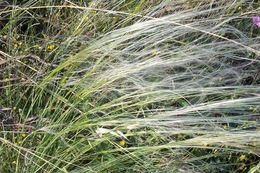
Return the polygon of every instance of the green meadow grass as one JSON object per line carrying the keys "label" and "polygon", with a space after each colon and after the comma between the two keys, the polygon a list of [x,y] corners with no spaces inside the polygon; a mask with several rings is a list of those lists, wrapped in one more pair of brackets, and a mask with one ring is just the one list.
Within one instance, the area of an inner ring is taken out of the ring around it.
{"label": "green meadow grass", "polygon": [[260,78],[259,74],[260,64],[260,29],[252,23],[251,17],[260,14],[259,3],[253,0],[179,0],[175,1],[161,0],[134,0],[60,1],[29,0],[25,1],[0,1],[0,40],[0,118],[1,122],[0,141],[0,173],[45,173],[130,172],[244,172],[257,173],[260,168],[260,137],[259,130],[260,100]]}

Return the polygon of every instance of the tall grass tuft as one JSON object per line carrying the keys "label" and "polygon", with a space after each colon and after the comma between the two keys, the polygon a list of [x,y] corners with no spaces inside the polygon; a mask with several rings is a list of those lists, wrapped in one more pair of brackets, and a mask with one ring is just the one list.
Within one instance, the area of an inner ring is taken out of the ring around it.
{"label": "tall grass tuft", "polygon": [[[0,139],[1,143],[0,149],[2,164],[0,168],[1,172],[69,172],[73,173],[94,172],[253,172],[259,171],[260,145],[259,122],[260,106],[260,80],[259,76],[260,62],[260,45],[259,28],[252,23],[251,16],[259,14],[259,4],[255,1],[244,0],[240,1],[229,0],[225,1],[142,1],[138,3],[131,1],[86,1],[59,3],[47,3],[40,1],[29,1],[25,4],[3,10],[2,13],[16,17],[15,22],[22,21],[24,16],[31,15],[27,21],[33,22],[49,18],[43,28],[32,30],[27,27],[22,38],[25,44],[40,44],[37,48],[27,45],[14,50],[12,40],[0,53],[4,63],[0,77],[0,105],[4,105],[3,114],[13,117],[11,127],[3,123]],[[12,20],[5,25],[1,34],[13,34]],[[42,14],[47,14],[47,17],[37,18]],[[21,28],[17,32],[24,32]],[[39,29],[43,33],[36,33]]]}

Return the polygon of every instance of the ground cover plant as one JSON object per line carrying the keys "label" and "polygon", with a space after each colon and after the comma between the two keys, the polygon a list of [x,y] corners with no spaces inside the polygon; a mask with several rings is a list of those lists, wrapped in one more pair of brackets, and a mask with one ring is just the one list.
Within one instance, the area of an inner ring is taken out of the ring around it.
{"label": "ground cover plant", "polygon": [[0,1],[0,132],[0,172],[33,173],[61,172],[68,173],[103,172],[246,172],[257,173],[260,168],[260,135],[259,130],[260,100],[260,48],[259,25],[260,4],[258,0],[178,0],[174,1],[164,0],[78,0],[53,1],[43,0]]}

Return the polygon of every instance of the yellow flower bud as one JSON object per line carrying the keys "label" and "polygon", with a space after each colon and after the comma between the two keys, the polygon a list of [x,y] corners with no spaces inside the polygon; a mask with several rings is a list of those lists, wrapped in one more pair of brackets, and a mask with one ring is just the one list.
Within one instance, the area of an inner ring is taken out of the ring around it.
{"label": "yellow flower bud", "polygon": [[20,43],[19,41],[18,46],[21,47],[23,43],[21,41]]}
{"label": "yellow flower bud", "polygon": [[55,45],[53,44],[49,44],[47,47],[48,50],[53,50],[55,47]]}
{"label": "yellow flower bud", "polygon": [[242,154],[239,158],[240,162],[241,161],[245,160],[246,156]]}
{"label": "yellow flower bud", "polygon": [[125,146],[126,145],[126,141],[122,139],[122,140],[119,141],[119,145],[121,146]]}

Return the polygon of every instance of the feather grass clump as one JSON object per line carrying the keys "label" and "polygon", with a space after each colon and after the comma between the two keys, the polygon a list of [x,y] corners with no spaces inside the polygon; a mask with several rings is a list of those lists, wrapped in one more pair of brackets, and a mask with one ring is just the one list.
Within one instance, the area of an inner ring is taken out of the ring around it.
{"label": "feather grass clump", "polygon": [[[260,95],[259,80],[260,58],[260,36],[251,35],[244,30],[236,26],[238,20],[250,24],[250,11],[246,12],[246,16],[239,16],[232,10],[240,4],[235,1],[206,1],[199,2],[195,1],[191,4],[172,2],[172,4],[160,3],[144,14],[135,14],[118,11],[114,9],[96,9],[101,16],[110,13],[128,16],[122,23],[131,20],[130,24],[121,28],[113,29],[88,41],[86,48],[66,59],[39,79],[32,88],[28,100],[24,105],[23,112],[27,117],[37,113],[38,119],[35,123],[33,131],[24,139],[22,145],[18,145],[4,138],[0,138],[2,142],[18,155],[16,170],[36,172],[167,172],[256,172],[259,168],[259,144],[260,138],[259,131]],[[161,14],[165,4],[169,8],[166,15]],[[231,2],[233,6],[226,6]]]}

